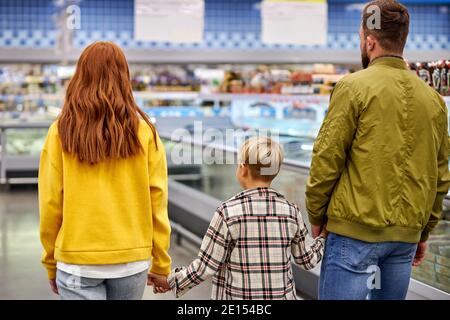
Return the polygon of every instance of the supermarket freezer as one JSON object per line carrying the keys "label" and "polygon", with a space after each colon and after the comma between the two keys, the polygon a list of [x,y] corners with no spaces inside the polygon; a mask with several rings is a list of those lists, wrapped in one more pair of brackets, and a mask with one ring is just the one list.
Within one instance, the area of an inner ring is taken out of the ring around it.
{"label": "supermarket freezer", "polygon": [[51,123],[48,121],[35,121],[31,122],[17,121],[4,121],[0,123],[0,184],[6,184],[35,182],[38,173],[39,155],[45,140],[46,134]]}

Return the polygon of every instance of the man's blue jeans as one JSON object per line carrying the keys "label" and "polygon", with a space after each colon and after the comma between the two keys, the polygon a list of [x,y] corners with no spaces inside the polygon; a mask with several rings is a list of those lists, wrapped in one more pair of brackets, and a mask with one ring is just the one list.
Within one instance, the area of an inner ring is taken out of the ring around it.
{"label": "man's blue jeans", "polygon": [[382,300],[396,300],[405,299],[409,284],[413,259],[415,255],[417,244],[398,242],[369,243],[330,233],[327,240],[321,268],[319,292],[319,300],[361,300],[365,299]]}

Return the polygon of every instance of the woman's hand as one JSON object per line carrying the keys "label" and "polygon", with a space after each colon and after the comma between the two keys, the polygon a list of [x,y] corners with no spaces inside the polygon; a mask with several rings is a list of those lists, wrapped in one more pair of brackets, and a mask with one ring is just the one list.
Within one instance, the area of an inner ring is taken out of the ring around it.
{"label": "woman's hand", "polygon": [[58,289],[56,284],[56,280],[54,279],[50,280],[49,279],[49,284],[52,292],[58,295],[59,295]]}
{"label": "woman's hand", "polygon": [[155,294],[159,293],[165,293],[171,289],[168,283],[167,278],[168,277],[160,275],[153,273],[149,273],[148,276],[147,285],[152,286],[155,288],[153,290]]}

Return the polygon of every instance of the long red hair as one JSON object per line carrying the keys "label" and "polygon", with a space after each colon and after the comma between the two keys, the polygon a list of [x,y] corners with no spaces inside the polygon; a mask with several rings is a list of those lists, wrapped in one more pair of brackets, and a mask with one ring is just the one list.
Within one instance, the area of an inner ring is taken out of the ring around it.
{"label": "long red hair", "polygon": [[64,105],[58,120],[58,128],[63,150],[68,153],[77,156],[80,161],[92,164],[96,164],[107,159],[127,158],[142,152],[142,146],[138,137],[138,131],[140,119],[139,114],[151,128],[154,138],[156,138],[156,130],[146,115],[136,104],[133,96],[128,65],[124,54],[118,46],[110,42],[95,42],[87,47],[82,53],[78,61],[75,73],[67,88]]}

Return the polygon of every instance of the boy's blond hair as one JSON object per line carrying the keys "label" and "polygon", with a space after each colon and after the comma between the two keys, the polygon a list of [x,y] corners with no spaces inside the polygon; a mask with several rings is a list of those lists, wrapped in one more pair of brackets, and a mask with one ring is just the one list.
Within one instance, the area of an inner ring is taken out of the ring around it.
{"label": "boy's blond hair", "polygon": [[243,164],[248,167],[252,178],[265,181],[272,181],[277,175],[280,169],[284,156],[282,147],[276,142],[268,137],[258,136],[254,136],[245,141],[239,150],[238,157],[239,164]]}

